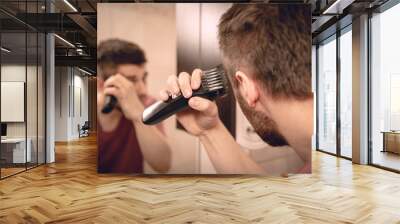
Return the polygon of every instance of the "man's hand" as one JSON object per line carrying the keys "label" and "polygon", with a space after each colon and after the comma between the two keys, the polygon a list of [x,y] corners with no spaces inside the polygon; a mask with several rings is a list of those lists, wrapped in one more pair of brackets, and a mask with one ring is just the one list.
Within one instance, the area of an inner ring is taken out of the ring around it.
{"label": "man's hand", "polygon": [[104,83],[104,95],[111,95],[116,97],[119,105],[121,108],[123,113],[126,118],[132,121],[140,121],[144,107],[139,98],[137,94],[133,84],[126,78],[120,74],[116,74],[107,79]]}
{"label": "man's hand", "polygon": [[219,122],[218,111],[217,107],[215,103],[207,99],[199,97],[191,97],[193,90],[200,88],[201,84],[201,79],[202,71],[199,69],[195,69],[192,74],[192,76],[185,72],[180,73],[178,78],[173,75],[169,77],[167,81],[167,85],[166,89],[162,90],[160,94],[161,99],[165,101],[168,100],[169,96],[173,97],[182,94],[186,98],[190,98],[188,102],[190,108],[181,112],[177,114],[177,118],[179,122],[183,125],[186,130],[190,133],[197,136],[204,134],[205,131],[215,128]]}
{"label": "man's hand", "polygon": [[97,81],[97,112],[100,116],[101,115],[101,111],[104,106],[105,97],[104,96],[104,80],[100,78],[98,78]]}

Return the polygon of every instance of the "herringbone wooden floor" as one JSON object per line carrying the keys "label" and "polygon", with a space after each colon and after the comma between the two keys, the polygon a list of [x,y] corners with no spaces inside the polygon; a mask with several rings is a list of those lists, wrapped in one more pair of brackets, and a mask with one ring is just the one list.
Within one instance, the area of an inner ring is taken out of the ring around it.
{"label": "herringbone wooden floor", "polygon": [[80,141],[57,145],[57,163],[40,167],[7,179],[0,181],[0,223],[179,223],[388,223],[400,223],[400,175],[367,166],[352,165],[350,161],[336,158],[332,156],[316,152],[313,155],[313,175],[296,175],[288,177],[218,176],[147,176],[98,175],[96,171],[96,140],[92,137]]}

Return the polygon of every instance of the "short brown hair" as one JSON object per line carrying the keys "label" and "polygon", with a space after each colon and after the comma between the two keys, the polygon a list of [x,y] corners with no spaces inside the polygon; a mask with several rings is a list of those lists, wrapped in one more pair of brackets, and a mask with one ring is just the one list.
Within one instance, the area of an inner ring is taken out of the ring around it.
{"label": "short brown hair", "polygon": [[224,64],[230,77],[240,66],[245,66],[256,80],[260,81],[262,84],[273,97],[290,97],[298,99],[304,99],[312,96],[311,83],[311,15],[310,6],[301,4],[297,5],[280,4],[276,5],[268,4],[235,4],[221,17],[219,25],[219,44],[223,55],[226,60]]}
{"label": "short brown hair", "polygon": [[143,65],[147,61],[144,52],[137,44],[130,42],[118,39],[109,39],[102,42],[98,45],[97,52],[97,62],[99,74],[104,77],[104,71],[107,69],[115,69],[118,65],[127,64]]}

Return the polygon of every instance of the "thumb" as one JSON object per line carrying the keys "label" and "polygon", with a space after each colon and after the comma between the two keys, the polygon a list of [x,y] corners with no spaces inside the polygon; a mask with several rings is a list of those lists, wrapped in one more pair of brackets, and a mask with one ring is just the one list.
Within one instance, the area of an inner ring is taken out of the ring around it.
{"label": "thumb", "polygon": [[217,107],[215,103],[207,99],[200,97],[191,97],[188,102],[189,106],[193,109],[201,112],[206,115],[210,116],[214,116],[217,115],[218,112]]}

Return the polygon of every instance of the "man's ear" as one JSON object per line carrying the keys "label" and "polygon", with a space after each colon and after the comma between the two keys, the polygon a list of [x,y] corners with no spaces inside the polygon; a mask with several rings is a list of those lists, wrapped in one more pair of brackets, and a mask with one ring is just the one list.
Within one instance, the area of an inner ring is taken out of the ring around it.
{"label": "man's ear", "polygon": [[259,99],[260,94],[256,84],[255,80],[251,79],[247,74],[241,71],[237,71],[235,74],[235,79],[237,80],[240,93],[246,101],[250,107],[255,107],[257,102]]}

